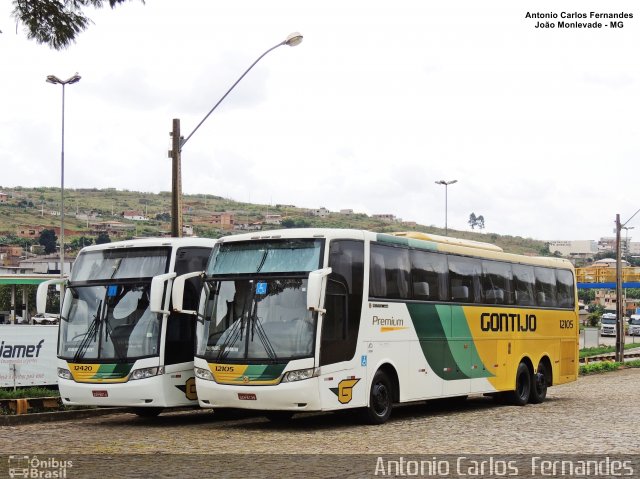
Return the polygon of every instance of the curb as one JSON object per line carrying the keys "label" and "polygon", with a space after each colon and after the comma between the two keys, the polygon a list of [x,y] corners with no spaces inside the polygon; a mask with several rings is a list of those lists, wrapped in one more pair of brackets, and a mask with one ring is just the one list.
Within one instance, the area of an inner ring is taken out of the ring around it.
{"label": "curb", "polygon": [[101,408],[50,412],[14,415],[10,415],[0,416],[0,426],[11,426],[38,423],[79,419],[121,413],[126,413],[131,408],[116,407],[111,408]]}

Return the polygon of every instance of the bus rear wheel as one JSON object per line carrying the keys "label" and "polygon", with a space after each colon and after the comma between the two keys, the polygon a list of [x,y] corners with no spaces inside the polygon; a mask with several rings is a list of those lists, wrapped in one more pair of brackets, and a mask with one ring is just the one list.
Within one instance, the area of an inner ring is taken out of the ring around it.
{"label": "bus rear wheel", "polygon": [[516,374],[516,379],[515,390],[510,392],[509,397],[511,403],[515,405],[522,406],[526,405],[529,401],[531,394],[532,385],[531,376],[529,369],[525,363],[521,362],[518,367]]}
{"label": "bus rear wheel", "polygon": [[537,372],[533,375],[532,381],[530,398],[530,402],[534,404],[542,403],[545,399],[547,394],[547,372],[545,364],[541,362],[538,366]]}
{"label": "bus rear wheel", "polygon": [[366,423],[371,424],[381,424],[387,421],[391,414],[393,403],[393,397],[394,397],[392,384],[385,372],[381,371],[377,371],[373,378],[369,398],[369,405],[363,411],[363,418]]}

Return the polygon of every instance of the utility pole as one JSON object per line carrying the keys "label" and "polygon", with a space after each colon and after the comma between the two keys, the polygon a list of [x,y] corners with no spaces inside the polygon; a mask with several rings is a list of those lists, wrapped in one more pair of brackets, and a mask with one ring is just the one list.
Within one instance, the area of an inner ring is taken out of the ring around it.
{"label": "utility pole", "polygon": [[171,237],[182,237],[181,196],[181,148],[183,140],[180,134],[180,119],[173,119],[173,129],[171,133],[172,143],[172,148],[169,152],[169,156],[172,160],[172,198],[171,221]]}
{"label": "utility pole", "polygon": [[625,341],[624,320],[624,299],[622,296],[622,276],[621,253],[621,230],[622,228],[619,213],[616,216],[616,314],[617,318],[616,339],[616,349],[615,360],[618,362],[624,362],[624,345]]}

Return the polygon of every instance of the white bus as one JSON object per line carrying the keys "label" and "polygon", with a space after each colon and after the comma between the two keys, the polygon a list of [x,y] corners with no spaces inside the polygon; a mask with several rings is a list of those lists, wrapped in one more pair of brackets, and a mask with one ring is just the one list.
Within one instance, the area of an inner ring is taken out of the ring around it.
{"label": "white bus", "polygon": [[[60,395],[64,405],[127,406],[140,416],[155,416],[167,407],[197,405],[193,365],[195,334],[194,316],[168,312],[172,280],[176,276],[204,269],[216,240],[189,238],[159,238],[116,242],[83,248],[76,259],[69,279],[65,284],[65,293],[59,327],[57,371]],[[196,277],[183,286],[185,302],[197,306],[200,286]],[[48,286],[61,280],[52,280],[38,288],[38,311],[44,312]]]}
{"label": "white bus", "polygon": [[[386,422],[395,403],[482,393],[506,396],[516,405],[544,402],[548,386],[576,380],[578,369],[578,323],[575,274],[569,261],[552,258],[534,258],[505,253],[495,245],[413,233],[382,234],[363,231],[330,229],[293,229],[224,237],[217,242],[205,273],[198,312],[195,370],[199,402],[202,407],[260,409],[271,419],[285,419],[298,412],[360,408],[364,419],[371,424]],[[196,274],[176,278],[173,287],[173,307],[191,313],[182,303],[183,283]]]}

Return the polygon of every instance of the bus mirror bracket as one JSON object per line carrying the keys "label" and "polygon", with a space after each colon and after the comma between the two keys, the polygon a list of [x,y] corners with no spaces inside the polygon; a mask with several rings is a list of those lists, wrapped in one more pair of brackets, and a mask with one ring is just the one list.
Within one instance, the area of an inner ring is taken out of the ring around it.
{"label": "bus mirror bracket", "polygon": [[326,313],[325,309],[321,308],[322,304],[322,295],[326,282],[326,278],[333,271],[330,267],[313,271],[309,273],[307,288],[307,309],[313,312]]}
{"label": "bus mirror bracket", "polygon": [[165,284],[171,279],[176,277],[176,272],[154,276],[151,282],[150,297],[150,311],[154,313],[168,314],[171,312],[163,309],[163,301],[165,298],[164,291],[165,293]]}
{"label": "bus mirror bracket", "polygon": [[48,294],[48,290],[49,286],[54,285],[58,285],[66,283],[66,279],[62,278],[58,278],[50,280],[39,283],[36,296],[36,306],[38,314],[46,314],[46,302]]}
{"label": "bus mirror bracket", "polygon": [[183,310],[183,301],[185,282],[190,279],[199,276],[203,277],[204,273],[203,271],[199,271],[181,275],[174,279],[172,289],[172,311],[192,315],[197,315],[197,311],[191,310]]}

